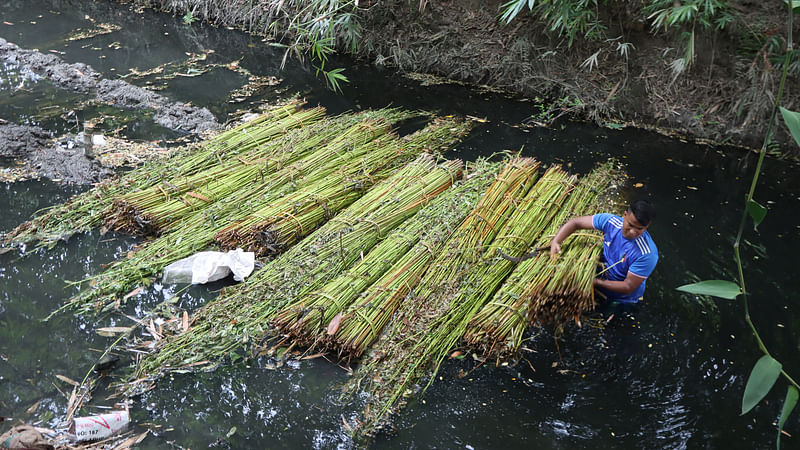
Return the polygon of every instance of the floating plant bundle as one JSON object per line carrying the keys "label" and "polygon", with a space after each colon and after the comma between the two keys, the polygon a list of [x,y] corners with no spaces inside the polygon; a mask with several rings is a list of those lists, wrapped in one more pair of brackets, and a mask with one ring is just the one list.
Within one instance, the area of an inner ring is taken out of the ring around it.
{"label": "floating plant bundle", "polygon": [[250,128],[266,126],[272,121],[286,118],[302,106],[301,102],[293,101],[285,105],[276,106],[266,111],[257,118],[228,131],[223,132],[203,143],[190,145],[170,151],[165,157],[152,160],[118,178],[109,179],[92,189],[76,196],[66,203],[49,208],[33,219],[20,225],[2,238],[5,245],[28,243],[36,240],[45,245],[52,245],[61,240],[66,240],[76,232],[87,231],[101,224],[105,216],[111,212],[114,198],[132,190],[142,190],[152,186],[162,180],[195,173],[208,167],[212,164],[217,164],[221,157],[219,152],[224,152],[227,147],[226,142],[235,141],[237,135],[247,133]]}
{"label": "floating plant bundle", "polygon": [[[582,308],[591,307],[592,282],[596,259],[591,256],[601,249],[591,240],[601,237],[589,232],[572,234],[565,244],[558,262],[551,260],[549,250],[540,252],[533,258],[520,262],[489,304],[488,302],[472,320],[464,337],[467,345],[480,353],[500,360],[516,355],[522,341],[523,333],[533,317],[543,319],[538,312],[540,306],[552,304],[545,302],[532,307],[531,302],[538,303],[552,279],[559,279],[558,285],[567,287],[558,291],[577,295],[573,300]],[[598,193],[608,191],[611,177],[609,171],[610,164],[606,164],[582,178],[537,244],[537,248],[547,246],[561,225],[572,217],[584,215],[596,210]],[[588,294],[589,304],[578,299],[586,299]]]}
{"label": "floating plant bundle", "polygon": [[[597,267],[602,250],[602,233],[588,231],[572,234],[562,245],[562,251],[555,263],[552,275],[544,285],[529,284],[520,296],[533,302],[530,308],[530,323],[539,322],[562,326],[566,321],[579,318],[582,312],[595,308],[593,281],[597,273]],[[573,216],[589,215],[601,211],[615,210],[614,205],[619,201],[617,188],[623,179],[621,170],[615,168],[612,161],[599,167],[587,176],[584,191],[586,201],[580,203],[583,209],[575,208]]]}
{"label": "floating plant bundle", "polygon": [[[352,154],[344,149],[378,138],[387,133],[391,125],[417,114],[393,109],[385,109],[321,119],[322,108],[315,108],[299,119],[300,112],[292,116],[301,127],[289,131],[222,163],[188,177],[165,181],[147,190],[128,194],[115,199],[115,213],[106,217],[106,225],[113,229],[133,233],[162,233],[186,217],[218,200],[240,193],[249,187],[263,182],[273,174],[302,159],[302,166],[291,166],[296,170],[295,177],[303,176],[303,167],[320,167],[326,159],[340,152],[345,154],[342,158],[350,158]],[[328,147],[329,153],[317,152],[320,147]],[[315,153],[315,158],[308,157]]]}
{"label": "floating plant bundle", "polygon": [[[441,253],[443,243],[449,238],[469,211],[473,209],[481,195],[495,178],[500,168],[499,163],[490,163],[479,161],[470,167],[468,179],[443,194],[440,202],[428,206],[411,219],[407,229],[398,230],[383,242],[366,258],[350,271],[313,293],[308,297],[336,298],[332,304],[338,305],[351,304],[332,319],[325,328],[324,344],[326,348],[337,353],[340,358],[347,360],[358,358],[378,337],[405,297],[411,292],[437,255]],[[398,259],[396,248],[403,244],[410,245],[412,240],[417,242]],[[375,268],[381,264],[391,264],[382,276]],[[370,285],[367,283],[379,274],[380,278]],[[314,340],[319,338],[320,330],[316,330]],[[363,291],[364,284],[370,286]]]}
{"label": "floating plant bundle", "polygon": [[411,345],[393,368],[383,374],[381,384],[373,384],[370,391],[373,395],[368,402],[364,425],[368,428],[379,426],[386,420],[385,415],[401,402],[406,391],[427,375],[432,383],[442,361],[463,336],[471,319],[490,298],[506,277],[513,269],[514,263],[498,255],[498,249],[513,257],[520,257],[551,222],[576,182],[558,167],[551,167],[537,182],[518,204],[512,215],[502,226],[488,248],[484,259],[471,266],[443,311],[427,323],[425,328],[406,336]]}
{"label": "floating plant bundle", "polygon": [[293,131],[300,131],[300,135],[307,140],[311,136],[307,130],[326,115],[323,107],[297,111],[293,114],[269,122],[259,121],[260,127],[247,123],[247,128],[239,127],[223,134],[230,135],[230,143],[218,140],[206,147],[222,150],[222,145],[226,144],[225,151],[219,151],[220,156],[210,165],[199,171],[198,164],[190,164],[191,168],[145,189],[132,191],[114,198],[113,213],[106,216],[105,223],[109,229],[134,234],[157,234],[172,217],[165,213],[165,218],[156,213],[166,204],[176,209],[196,209],[195,203],[205,206],[211,200],[208,193],[199,191],[208,184],[230,174],[240,174],[239,186],[258,177],[259,169],[270,175],[279,167],[303,156],[303,152],[295,152],[293,145],[281,145]]}
{"label": "floating plant bundle", "polygon": [[[291,194],[299,188],[322,183],[335,172],[343,167],[356,173],[368,173],[373,169],[365,165],[365,161],[376,161],[373,157],[365,159],[365,152],[369,153],[381,151],[383,155],[374,177],[384,177],[391,173],[391,165],[399,166],[428,148],[435,151],[446,148],[457,138],[462,137],[469,128],[465,123],[452,119],[435,121],[424,129],[402,139],[403,145],[397,146],[395,140],[386,139],[385,151],[354,143],[350,146],[328,145],[289,167],[284,168],[265,179],[184,218],[172,231],[146,243],[130,257],[113,263],[106,271],[90,279],[92,288],[84,290],[52,314],[68,309],[80,309],[84,312],[112,307],[120,302],[118,298],[138,285],[147,282],[170,263],[205,249],[212,243],[215,235],[223,228],[250,215],[252,211]],[[441,130],[447,130],[446,136],[441,135]],[[342,164],[350,158],[350,163]]]}
{"label": "floating plant bundle", "polygon": [[[464,122],[449,120],[440,120],[402,140],[389,135],[366,142],[359,151],[364,155],[361,159],[346,164],[331,157],[331,164],[342,163],[339,167],[318,183],[310,185],[276,201],[265,205],[243,220],[234,223],[220,231],[215,238],[222,248],[243,248],[261,255],[274,255],[280,253],[316,228],[320,224],[357,199],[363,190],[368,189],[387,175],[386,170],[392,170],[391,166],[383,166],[393,161],[393,153],[410,152],[417,153],[434,147],[445,148],[465,134],[468,128]],[[364,170],[369,167],[374,167],[373,173]]]}
{"label": "floating plant bundle", "polygon": [[[375,346],[377,348],[359,369],[347,389],[351,392],[364,387],[371,393],[370,404],[372,408],[365,412],[364,431],[368,432],[382,423],[390,409],[399,405],[405,388],[424,375],[423,368],[428,365],[423,355],[423,362],[407,358],[411,351],[416,349],[416,343],[432,330],[430,326],[436,318],[447,311],[450,301],[469,272],[480,260],[486,248],[492,241],[530,189],[536,180],[539,163],[530,158],[513,158],[502,170],[475,207],[447,241],[411,295],[402,302]],[[398,392],[391,387],[398,382],[404,387]]]}
{"label": "floating plant bundle", "polygon": [[[430,261],[439,246],[475,205],[478,198],[488,186],[496,174],[497,164],[478,163],[467,180],[458,183],[446,191],[415,215],[403,223],[360,260],[356,266],[298,301],[286,306],[277,314],[274,324],[279,330],[294,337],[295,341],[311,347],[342,330],[344,336],[370,331],[376,336],[398,305],[400,291],[406,293],[418,279],[425,267],[420,261]],[[390,284],[399,277],[405,282],[391,293],[379,286],[370,292],[365,290],[384,275],[383,284]],[[417,264],[409,268],[405,258],[409,251]],[[383,297],[384,303],[374,303],[376,294],[395,294]],[[378,320],[365,324],[361,319],[369,319],[368,313],[375,315]],[[358,298],[363,291],[366,295],[362,299]],[[327,345],[335,342],[328,339]]]}
{"label": "floating plant bundle", "polygon": [[391,231],[455,182],[461,175],[460,163],[446,162],[438,166],[430,155],[423,155],[372,189],[363,197],[302,241],[272,261],[241,285],[225,290],[222,295],[199,310],[194,319],[194,325],[187,333],[167,339],[157,352],[145,358],[136,370],[136,377],[148,376],[169,368],[176,368],[206,360],[218,360],[243,344],[262,338],[270,329],[269,323],[281,309],[318,289],[350,267]]}

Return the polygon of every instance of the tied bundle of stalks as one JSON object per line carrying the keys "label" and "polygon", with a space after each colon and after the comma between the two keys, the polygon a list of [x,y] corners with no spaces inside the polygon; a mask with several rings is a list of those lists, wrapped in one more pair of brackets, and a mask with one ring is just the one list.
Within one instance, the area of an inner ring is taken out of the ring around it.
{"label": "tied bundle of stalks", "polygon": [[[217,140],[225,141],[232,129],[210,140],[213,144],[204,147],[203,144],[187,146],[172,150],[166,156],[152,160],[118,178],[109,179],[90,190],[76,196],[68,202],[41,211],[37,217],[20,225],[2,237],[4,245],[19,245],[39,241],[39,244],[51,246],[62,240],[66,240],[75,233],[87,231],[102,224],[104,217],[113,212],[112,204],[115,197],[122,195],[133,190],[143,190],[163,180],[199,171],[219,161],[219,157],[216,152],[223,149]],[[254,125],[287,116],[301,107],[302,102],[292,101],[287,104],[272,107],[259,117],[236,128],[241,132]]]}
{"label": "tied bundle of stalks", "polygon": [[[350,306],[366,288],[391,269],[395,270],[407,266],[403,261],[407,252],[413,249],[413,253],[429,260],[439,245],[461,221],[474,206],[478,197],[488,185],[493,175],[485,163],[480,169],[471,175],[469,179],[450,188],[415,215],[402,224],[366,255],[352,269],[279,312],[274,322],[275,326],[284,333],[291,335],[299,342],[310,347],[320,344],[327,347],[334,343],[329,337],[337,334],[340,325],[344,325],[348,333],[361,331],[365,325],[376,334],[388,320],[363,325],[357,318],[365,317],[366,308],[376,308],[389,315],[396,307],[396,301],[381,305],[357,301],[357,305]],[[421,274],[418,266],[415,271],[397,274],[392,278],[405,277],[406,283],[393,294],[410,287],[410,279],[416,281]],[[451,171],[461,163],[453,161],[441,164],[439,170]],[[403,264],[399,267],[395,264],[398,260]],[[381,289],[381,293],[388,291]]]}
{"label": "tied bundle of stalks", "polygon": [[[325,329],[325,348],[338,353],[339,357],[348,361],[360,357],[364,352],[378,337],[403,300],[413,289],[436,256],[441,253],[443,244],[460,224],[468,212],[474,208],[479,198],[497,176],[501,165],[480,160],[467,169],[469,174],[466,180],[442,194],[441,199],[431,204],[409,220],[409,226],[396,231],[350,272],[338,278],[313,295],[336,297],[336,304],[351,304],[334,317]],[[398,248],[405,244],[410,245],[412,240],[416,240],[416,244],[398,258]],[[375,269],[387,263],[392,265],[384,272]],[[377,280],[364,290],[362,286],[378,276]],[[315,339],[320,338],[318,330]]]}
{"label": "tied bundle of stalks", "polygon": [[149,376],[170,368],[178,368],[203,360],[219,360],[241,345],[263,337],[270,329],[269,324],[278,311],[318,289],[350,267],[388,233],[434,198],[461,176],[458,164],[446,163],[445,170],[438,170],[431,156],[423,155],[371,190],[363,197],[301,242],[279,256],[250,278],[247,283],[228,289],[217,299],[201,308],[195,316],[195,324],[187,333],[164,340],[164,345],[137,366],[135,377]]}
{"label": "tied bundle of stalks", "polygon": [[375,345],[378,349],[360,368],[345,390],[352,392],[364,386],[371,395],[370,408],[365,414],[362,431],[369,432],[382,424],[391,407],[400,407],[403,390],[397,391],[392,388],[393,384],[406,382],[404,387],[411,383],[412,374],[421,373],[420,364],[426,365],[428,361],[415,361],[406,357],[415,349],[416,343],[432,330],[431,325],[436,317],[446,312],[450,301],[469,272],[480,260],[486,248],[492,241],[535,182],[539,163],[531,158],[512,158],[506,165],[467,217],[444,244],[442,250],[431,264],[411,296],[407,297],[400,306]]}
{"label": "tied bundle of stalks", "polygon": [[352,151],[363,156],[356,160],[344,161],[340,158],[331,158],[329,164],[339,165],[325,179],[269,204],[256,211],[248,217],[221,230],[214,238],[222,248],[243,248],[261,255],[275,256],[315,229],[319,224],[327,220],[361,196],[363,192],[385,177],[393,170],[397,155],[405,153],[417,154],[425,149],[445,148],[466,133],[467,125],[463,122],[451,120],[442,120],[433,123],[424,129],[402,139],[390,135],[370,141]]}
{"label": "tied bundle of stalks", "polygon": [[[531,302],[529,323],[537,322],[561,327],[570,320],[578,320],[583,311],[592,310],[595,306],[593,282],[602,251],[602,233],[587,231],[572,234],[562,245],[562,252],[551,266],[551,274],[546,283],[528,284],[520,297]],[[574,216],[588,215],[600,211],[612,210],[619,199],[617,188],[623,180],[623,173],[611,162],[602,165],[585,177],[581,194],[582,198],[576,199],[572,216],[563,218],[563,222]],[[551,240],[557,229],[549,236]]]}
{"label": "tied bundle of stalks", "polygon": [[[533,258],[523,261],[518,265],[494,297],[472,320],[464,338],[467,345],[484,355],[501,360],[515,356],[520,347],[526,326],[533,320],[541,320],[545,317],[539,313],[549,309],[549,300],[532,307],[531,303],[538,303],[553,277],[577,283],[568,285],[571,293],[577,284],[587,291],[590,303],[595,261],[591,256],[578,255],[585,252],[592,254],[598,250],[595,242],[590,242],[598,236],[587,232],[575,234],[568,239],[570,251],[568,258],[563,258],[557,263],[550,258],[549,250],[540,252]],[[561,225],[572,217],[589,214],[597,205],[598,192],[609,191],[609,163],[581,179],[549,226],[537,243],[537,247],[547,246]],[[586,269],[588,260],[589,271],[576,276],[578,272]],[[563,287],[562,282],[557,283]]]}
{"label": "tied bundle of stalks", "polygon": [[[167,264],[205,249],[213,242],[214,235],[221,229],[249,215],[251,211],[290,194],[299,188],[320,182],[336,169],[343,155],[359,156],[352,150],[363,149],[363,145],[343,149],[338,146],[325,146],[303,160],[277,172],[259,184],[239,192],[181,220],[180,226],[145,245],[127,259],[117,261],[103,273],[83,282],[91,282],[92,288],[84,290],[50,316],[65,310],[78,310],[83,313],[109,309],[119,305],[124,294],[139,285],[148,283],[151,277],[163,269]],[[453,126],[445,127],[439,122],[434,124],[437,128],[450,130],[450,134],[439,143],[427,142],[435,152],[439,145],[449,142],[466,131],[467,127],[452,120],[442,122]],[[398,164],[425,149],[418,146],[409,145],[393,157]],[[373,198],[369,192],[365,198]]]}
{"label": "tied bundle of stalks", "polygon": [[181,217],[183,212],[199,209],[224,196],[206,188],[211,182],[231,190],[240,189],[248,183],[253,182],[304,156],[314,144],[294,149],[298,140],[308,140],[316,137],[311,130],[319,132],[335,126],[331,123],[324,123],[322,127],[312,127],[325,116],[325,108],[318,107],[280,116],[267,114],[216,137],[203,147],[218,157],[202,164],[197,161],[189,162],[177,175],[141,190],[135,190],[116,197],[113,204],[113,212],[105,217],[105,224],[109,229],[134,234],[159,234],[170,223]]}
{"label": "tied bundle of stalks", "polygon": [[[351,149],[385,135],[393,124],[418,114],[392,109],[383,109],[352,114],[346,114],[324,120],[317,118],[316,113],[307,119],[315,121],[277,137],[247,154],[247,158],[238,157],[226,163],[186,178],[187,182],[161,183],[148,193],[132,193],[137,199],[122,197],[115,202],[118,214],[107,219],[107,224],[118,229],[131,232],[163,232],[178,224],[180,220],[222,199],[244,201],[248,198],[242,194],[246,192],[256,192],[252,188],[270,181],[272,175],[288,168],[282,176],[291,180],[303,177],[311,170],[327,167],[336,160],[349,160],[359,154]],[[187,186],[193,186],[192,190],[180,195]]]}
{"label": "tied bundle of stalks", "polygon": [[[369,148],[357,142],[349,145],[334,144],[325,146],[302,160],[279,171],[259,182],[183,219],[173,230],[146,244],[127,259],[117,261],[101,274],[83,282],[90,281],[93,289],[84,290],[51,315],[67,309],[79,309],[83,312],[111,308],[119,304],[119,298],[138,284],[144,283],[170,263],[205,249],[221,229],[248,216],[251,212],[291,194],[301,188],[322,183],[345,162],[349,159],[360,162]],[[451,142],[454,136],[460,136],[468,129],[463,122],[449,120],[436,123],[410,137],[411,144],[398,148],[379,163],[385,167],[389,164],[399,165],[422,152],[426,147],[414,144],[422,142],[437,150],[436,143],[424,138],[429,128],[453,130],[441,142]],[[359,170],[368,171],[368,167],[359,164]],[[442,124],[454,125],[448,128]]]}

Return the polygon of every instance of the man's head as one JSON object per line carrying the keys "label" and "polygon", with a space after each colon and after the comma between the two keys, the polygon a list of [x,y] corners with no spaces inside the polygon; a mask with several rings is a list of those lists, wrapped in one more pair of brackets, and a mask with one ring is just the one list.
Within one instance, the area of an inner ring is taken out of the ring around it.
{"label": "man's head", "polygon": [[655,218],[656,214],[654,206],[646,200],[637,200],[632,202],[623,215],[623,224],[622,233],[624,238],[631,240],[638,238],[649,226]]}

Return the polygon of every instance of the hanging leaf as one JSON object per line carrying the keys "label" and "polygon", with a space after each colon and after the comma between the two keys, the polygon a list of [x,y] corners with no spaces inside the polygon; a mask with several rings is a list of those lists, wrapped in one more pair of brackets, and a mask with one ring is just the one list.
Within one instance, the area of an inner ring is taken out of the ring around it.
{"label": "hanging leaf", "polygon": [[730,281],[722,280],[707,280],[701,282],[684,285],[676,288],[679,291],[700,295],[709,295],[731,300],[736,298],[741,292],[739,285]]}
{"label": "hanging leaf", "polygon": [[776,381],[781,371],[782,365],[777,360],[767,355],[763,355],[755,364],[748,379],[742,401],[742,415],[750,411],[769,391]]}
{"label": "hanging leaf", "polygon": [[780,439],[785,422],[797,403],[798,399],[798,391],[795,387],[790,385],[788,387],[781,414],[779,421],[778,429],[777,448],[780,449]]}
{"label": "hanging leaf", "polygon": [[792,136],[800,146],[800,113],[790,111],[780,106],[780,110],[784,120],[791,133]]}
{"label": "hanging leaf", "polygon": [[767,209],[754,200],[750,199],[747,203],[747,211],[752,218],[754,222],[754,229],[757,229],[758,225],[762,222],[765,217],[767,213]]}
{"label": "hanging leaf", "polygon": [[[800,1],[798,0],[792,0],[791,2],[793,10],[799,8],[800,8]],[[788,0],[784,0],[784,4],[788,4]]]}

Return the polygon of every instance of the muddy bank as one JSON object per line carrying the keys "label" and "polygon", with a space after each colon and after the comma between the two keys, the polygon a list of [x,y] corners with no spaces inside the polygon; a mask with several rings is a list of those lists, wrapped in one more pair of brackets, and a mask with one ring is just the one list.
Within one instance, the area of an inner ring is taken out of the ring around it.
{"label": "muddy bank", "polygon": [[57,140],[47,131],[37,127],[5,123],[0,125],[0,157],[13,158],[18,162],[18,166],[1,169],[0,179],[18,179],[44,177],[68,183],[85,184],[97,182],[113,174],[112,170],[94,158],[90,144],[78,142],[74,139],[64,138]]}
{"label": "muddy bank", "polygon": [[144,109],[153,111],[153,120],[160,125],[170,129],[183,131],[189,133],[199,133],[219,129],[220,125],[209,110],[178,102],[174,102],[163,96],[143,88],[135,86],[120,80],[104,80],[100,74],[84,63],[66,63],[54,55],[41,53],[33,50],[23,49],[12,43],[0,38],[0,60],[7,64],[17,66],[36,75],[47,79],[60,88],[83,93],[94,94],[99,101],[118,107],[140,110]]}
{"label": "muddy bank", "polygon": [[[390,0],[373,3],[361,12],[363,29],[356,56],[379,66],[390,66],[402,72],[424,72],[455,80],[494,87],[548,106],[531,108],[531,121],[544,124],[561,114],[602,124],[624,123],[721,143],[760,146],[779,78],[778,70],[758,40],[758,33],[784,35],[783,11],[765,4],[743,0],[729,2],[738,17],[722,31],[697,33],[694,42],[696,57],[690,69],[676,77],[669,66],[682,54],[680,31],[652,33],[639,12],[629,11],[642,6],[617,5],[601,7],[609,39],[589,42],[577,38],[571,47],[547,30],[547,25],[521,13],[508,27],[497,21],[502,0],[436,1],[416,3]],[[193,17],[226,26],[236,26],[258,34],[269,34],[269,22],[277,19],[276,2],[229,0],[132,0],[139,6],[153,7],[180,14],[191,11]],[[790,89],[784,95],[784,107],[800,109],[800,97]],[[777,135],[787,151],[797,151],[782,128]],[[619,51],[621,43],[630,44],[629,53]],[[797,85],[797,77],[790,76],[788,86]]]}

